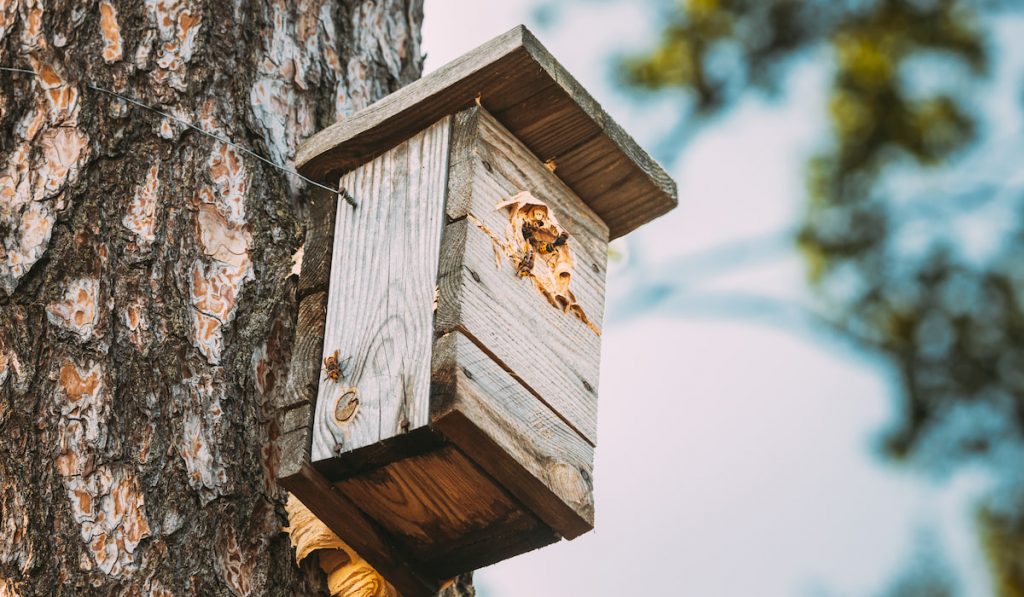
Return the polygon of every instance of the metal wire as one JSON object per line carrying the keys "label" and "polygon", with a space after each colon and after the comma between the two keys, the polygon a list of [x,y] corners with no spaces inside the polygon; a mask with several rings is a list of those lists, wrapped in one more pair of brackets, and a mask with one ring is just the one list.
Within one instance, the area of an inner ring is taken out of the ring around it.
{"label": "metal wire", "polygon": [[[280,171],[296,177],[309,184],[340,196],[353,207],[357,207],[357,202],[348,191],[343,188],[335,189],[328,187],[301,174],[294,170],[278,164],[241,145],[233,142],[222,136],[206,130],[190,122],[163,111],[155,107],[133,98],[105,88],[86,82],[85,85],[88,89],[112,96],[172,120],[201,134],[233,148],[245,154],[263,162]],[[24,73],[39,77],[38,73],[33,70],[8,67],[0,67],[0,71]]]}

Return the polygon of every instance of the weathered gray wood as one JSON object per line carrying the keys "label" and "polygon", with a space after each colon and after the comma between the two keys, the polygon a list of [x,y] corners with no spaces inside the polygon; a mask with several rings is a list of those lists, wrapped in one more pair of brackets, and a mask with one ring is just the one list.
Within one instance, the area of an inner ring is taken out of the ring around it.
{"label": "weathered gray wood", "polygon": [[566,538],[573,538],[592,529],[594,524],[594,507],[592,490],[593,447],[461,333],[453,332],[438,339],[434,346],[431,416],[434,426],[545,523]]}
{"label": "weathered gray wood", "polygon": [[439,306],[435,322],[439,334],[461,329],[592,444],[596,445],[597,396],[600,356],[600,336],[581,320],[552,306],[529,279],[516,276],[514,265],[502,257],[497,267],[491,233],[503,238],[508,220],[508,209],[494,209],[498,203],[525,189],[547,203],[570,236],[569,245],[576,262],[570,287],[590,320],[598,329],[603,321],[605,268],[608,231],[601,219],[481,108],[476,108],[456,115],[447,207],[449,219],[463,218],[446,226],[439,273]]}
{"label": "weathered gray wood", "polygon": [[337,354],[341,375],[332,380],[325,370],[321,371],[312,443],[312,462],[326,459],[337,453],[367,446],[427,423],[434,295],[440,245],[451,118],[447,117],[346,175],[341,183],[360,203],[355,209],[342,202],[338,207],[323,359]]}
{"label": "weathered gray wood", "polygon": [[558,537],[490,479],[455,447],[449,446],[430,453],[398,461],[382,468],[335,483],[336,488],[381,525],[401,549],[409,553],[418,568],[438,578],[447,578],[556,541]]}
{"label": "weathered gray wood", "polygon": [[572,288],[592,321],[599,327],[603,321],[605,277],[609,231],[602,219],[592,210],[566,185],[535,158],[523,144],[483,108],[474,107],[457,115],[453,125],[451,162],[448,186],[447,214],[450,220],[462,219],[471,213],[493,232],[502,235],[508,220],[508,211],[495,209],[495,205],[523,190],[528,190],[551,207],[560,223],[572,234],[570,244],[577,263],[577,272],[573,274]]}
{"label": "weathered gray wood", "polygon": [[518,277],[507,262],[501,270],[496,269],[491,239],[467,219],[449,224],[445,232],[445,251],[441,258],[440,301],[436,322],[438,333],[461,330],[486,349],[492,357],[592,444],[596,446],[597,386],[600,353],[600,337],[578,319],[551,306],[528,279]]}
{"label": "weathered gray wood", "polygon": [[519,26],[307,140],[299,149],[295,161],[303,174],[328,182],[396,145],[442,117],[472,106],[476,99],[543,161],[554,160],[558,174],[608,225],[614,239],[676,207],[676,184],[653,159],[624,132],[525,27]]}

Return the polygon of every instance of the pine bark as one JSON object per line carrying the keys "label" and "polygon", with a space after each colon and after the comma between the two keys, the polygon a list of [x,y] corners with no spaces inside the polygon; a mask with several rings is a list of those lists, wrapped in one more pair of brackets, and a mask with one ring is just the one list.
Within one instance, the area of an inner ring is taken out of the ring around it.
{"label": "pine bark", "polygon": [[[274,397],[284,389],[298,309],[293,260],[310,223],[302,205],[306,186],[244,153],[93,87],[102,87],[150,104],[281,163],[288,163],[301,139],[420,76],[422,0],[235,0],[103,0],[99,2],[0,0],[0,66],[33,70],[38,74],[0,72],[0,461],[0,596],[67,595],[314,595],[324,593],[324,576],[310,559],[297,567],[285,533],[285,492],[274,482],[277,462],[273,441],[282,428]],[[473,594],[465,581],[457,595]]]}

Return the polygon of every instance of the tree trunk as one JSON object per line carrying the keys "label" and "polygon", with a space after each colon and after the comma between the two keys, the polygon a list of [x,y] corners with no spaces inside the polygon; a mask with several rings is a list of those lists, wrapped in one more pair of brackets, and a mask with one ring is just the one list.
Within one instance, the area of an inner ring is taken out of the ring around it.
{"label": "tree trunk", "polygon": [[284,389],[297,311],[293,259],[308,223],[302,207],[304,184],[238,150],[90,86],[95,85],[130,96],[285,164],[302,139],[419,76],[421,0],[295,0],[145,0],[58,1],[0,0],[0,66],[35,70],[36,74],[0,72],[0,424],[0,595],[304,595],[324,592],[324,577],[315,564],[297,566],[286,534],[285,493],[274,483],[280,414],[272,409],[274,394]]}

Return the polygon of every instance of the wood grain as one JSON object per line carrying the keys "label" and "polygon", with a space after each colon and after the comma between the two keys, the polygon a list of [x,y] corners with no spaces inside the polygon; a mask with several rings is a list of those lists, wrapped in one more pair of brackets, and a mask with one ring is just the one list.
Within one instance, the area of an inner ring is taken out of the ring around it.
{"label": "wood grain", "polygon": [[453,332],[438,339],[434,347],[431,415],[433,426],[544,522],[563,536],[571,539],[592,529],[594,524],[592,476],[594,449],[586,441],[461,333]]}
{"label": "wood grain", "polygon": [[557,536],[527,512],[454,447],[447,447],[428,454],[399,461],[375,471],[337,483],[336,487],[390,533],[398,544],[416,559],[418,567],[441,578],[482,567],[530,549],[556,541]]}
{"label": "wood grain", "polygon": [[580,199],[575,193],[531,154],[527,148],[483,108],[475,107],[457,115],[452,135],[452,154],[448,186],[447,216],[452,220],[464,218],[471,213],[491,230],[501,235],[508,221],[508,211],[495,209],[495,205],[521,191],[527,190],[548,204],[560,222],[571,234],[569,244],[578,266],[573,276],[572,288],[591,320],[600,328],[603,321],[605,277],[609,231],[603,220]]}
{"label": "wood grain", "polygon": [[526,189],[548,204],[570,236],[569,245],[576,262],[570,287],[584,311],[597,328],[602,324],[608,231],[605,223],[491,116],[479,107],[455,115],[447,210],[448,218],[458,220],[446,226],[439,273],[439,306],[434,323],[439,334],[460,330],[468,335],[589,442],[596,446],[597,398],[600,357],[600,337],[583,322],[551,305],[529,279],[517,277],[513,265],[503,258],[496,264],[494,243],[483,227],[501,237],[508,222],[508,211],[494,209],[498,202]]}
{"label": "wood grain", "polygon": [[337,193],[331,193],[323,189],[314,188],[309,194],[306,204],[308,215],[308,221],[303,248],[303,255],[297,293],[300,298],[314,292],[328,290],[338,198]]}
{"label": "wood grain", "polygon": [[360,203],[355,210],[342,201],[338,207],[323,353],[324,359],[336,353],[343,373],[336,381],[321,372],[312,441],[312,462],[375,443],[427,423],[434,295],[441,237],[449,139],[450,121],[447,117],[346,175],[341,183]]}
{"label": "wood grain", "polygon": [[495,360],[593,445],[597,443],[597,385],[600,357],[600,337],[579,320],[551,306],[528,279],[517,277],[508,263],[500,270],[496,269],[491,239],[466,219],[449,224],[445,233],[446,250],[441,260],[440,301],[436,322],[438,333],[462,331],[483,347]]}
{"label": "wood grain", "polygon": [[616,124],[582,86],[560,65],[525,27],[519,26],[310,138],[297,151],[296,164],[304,175],[331,183],[341,175],[407,139],[440,118],[473,106],[478,96],[480,103],[543,161],[553,159],[558,165],[557,173],[609,226],[611,238],[617,238],[677,206],[676,185],[663,169]]}
{"label": "wood grain", "polygon": [[320,355],[322,354],[327,310],[327,291],[319,291],[301,298],[299,302],[294,343],[291,355],[285,391],[271,394],[274,407],[282,410],[292,408],[304,404],[314,405],[316,399],[320,374]]}

